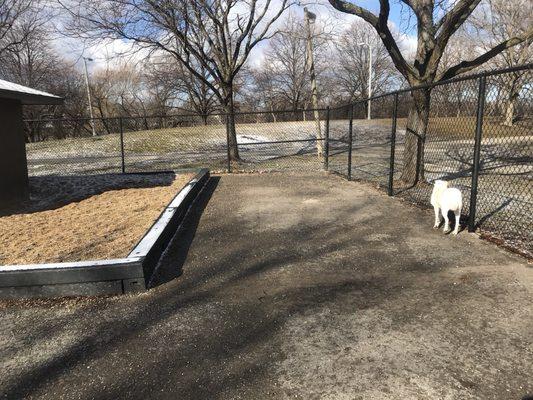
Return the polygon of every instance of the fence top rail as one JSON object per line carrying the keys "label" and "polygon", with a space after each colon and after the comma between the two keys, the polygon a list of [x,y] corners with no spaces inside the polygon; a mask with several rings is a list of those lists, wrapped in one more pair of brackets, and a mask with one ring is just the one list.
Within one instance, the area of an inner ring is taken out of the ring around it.
{"label": "fence top rail", "polygon": [[[512,67],[479,72],[479,73],[461,76],[428,84],[415,86],[397,90],[377,95],[356,100],[349,103],[331,107],[296,109],[249,111],[240,111],[234,112],[234,116],[257,115],[266,115],[293,114],[313,112],[325,112],[329,109],[333,111],[345,108],[370,101],[400,94],[412,92],[418,90],[430,89],[439,86],[465,81],[472,80],[482,77],[486,77],[500,75],[515,72],[525,71],[533,69],[533,63],[526,64]],[[193,118],[226,117],[228,113],[222,112],[218,112],[207,114],[193,113],[191,110],[191,113],[183,114],[155,115],[133,116],[97,117],[55,118],[31,119],[25,119],[24,123],[76,122],[103,121],[120,120],[157,119],[169,119],[174,118],[178,119]]]}
{"label": "fence top rail", "polygon": [[[201,118],[204,116],[200,114],[180,114],[176,115],[168,115],[160,116],[156,115],[138,116],[127,116],[105,117],[96,117],[92,118],[88,117],[70,118],[56,118],[34,119],[25,119],[23,123],[51,123],[55,122],[80,123],[89,123],[91,120],[96,121],[126,120],[159,119],[170,119],[174,118],[177,120],[189,118]],[[309,109],[287,110],[261,111],[250,111],[234,112],[235,117],[242,115],[283,114],[293,114],[307,112],[323,112],[327,111],[327,108],[318,108],[316,109],[313,108]],[[215,113],[213,114],[209,114],[208,117],[225,117],[227,113]],[[237,125],[238,124],[243,122],[236,121]],[[309,117],[310,121],[313,118]]]}

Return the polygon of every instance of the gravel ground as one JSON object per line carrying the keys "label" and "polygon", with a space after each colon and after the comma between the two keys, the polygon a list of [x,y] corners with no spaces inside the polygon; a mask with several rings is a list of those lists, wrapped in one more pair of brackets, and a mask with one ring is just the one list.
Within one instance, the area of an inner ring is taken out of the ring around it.
{"label": "gravel ground", "polygon": [[167,282],[142,295],[108,298],[0,303],[0,393],[7,399],[360,399],[454,399],[512,400],[533,394],[533,270],[526,262],[464,231],[454,238],[433,230],[431,213],[392,199],[366,185],[326,175],[254,174],[215,176],[161,260],[154,283]]}
{"label": "gravel ground", "polygon": [[30,178],[31,196],[30,201],[0,211],[0,265],[25,264],[74,261],[125,257],[159,215],[163,209],[192,176],[192,174],[128,175],[113,175],[109,174],[78,177],[62,177]]}

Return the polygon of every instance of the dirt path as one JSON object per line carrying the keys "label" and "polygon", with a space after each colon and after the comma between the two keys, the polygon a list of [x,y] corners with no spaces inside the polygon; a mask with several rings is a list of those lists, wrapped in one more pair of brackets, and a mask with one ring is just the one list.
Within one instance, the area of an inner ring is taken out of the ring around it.
{"label": "dirt path", "polygon": [[[191,215],[185,229],[161,261],[158,280],[169,280],[182,266],[183,272],[179,278],[139,296],[100,299],[4,304],[0,310],[0,391],[5,398],[88,399],[132,398],[235,399],[519,399],[533,392],[533,308],[533,270],[524,261],[464,232],[456,238],[431,230],[431,214],[385,196],[367,187],[329,175],[225,175],[201,198],[206,210]],[[190,248],[185,260],[182,250]]]}

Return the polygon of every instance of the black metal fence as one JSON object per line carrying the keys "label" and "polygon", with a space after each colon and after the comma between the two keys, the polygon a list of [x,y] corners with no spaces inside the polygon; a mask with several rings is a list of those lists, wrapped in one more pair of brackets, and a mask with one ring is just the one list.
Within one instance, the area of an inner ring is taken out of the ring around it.
{"label": "black metal fence", "polygon": [[[228,155],[227,117],[223,114],[205,116],[191,115],[124,117],[118,118],[26,121],[29,136],[55,138],[27,144],[29,175],[116,173],[135,173],[203,167],[216,171],[313,171],[326,169],[350,179],[371,182],[389,193],[421,205],[428,205],[433,180],[445,179],[462,191],[464,200],[463,220],[470,230],[478,228],[514,247],[533,254],[533,143],[532,64],[510,69],[490,72],[440,83],[433,86],[399,91],[337,107],[313,110],[243,112],[235,114],[239,161],[230,161]],[[413,117],[414,99],[425,91],[431,92],[425,124],[421,129],[420,121]],[[368,100],[372,103],[370,120],[367,116]],[[98,135],[92,138],[92,122]],[[411,168],[414,151],[416,168]]]}
{"label": "black metal fence", "polygon": [[[132,173],[162,171],[204,167],[217,171],[264,171],[309,170],[323,169],[324,158],[319,156],[323,151],[327,121],[327,110],[306,110],[235,113],[235,120],[240,161],[229,163],[228,156],[227,119],[225,114],[215,114],[205,117],[194,115],[130,117],[83,119],[69,119],[26,121],[26,129],[37,129],[41,135],[52,139],[27,144],[28,165],[30,176],[54,174],[65,175],[95,173]],[[95,125],[96,136],[91,136],[92,131],[91,122]],[[67,132],[76,132],[68,137],[62,137]]]}
{"label": "black metal fence", "polygon": [[[463,221],[470,232],[479,229],[485,234],[533,257],[533,65],[528,65],[510,69],[494,71],[441,83],[429,88],[431,92],[425,136],[420,137],[420,130],[410,114],[415,109],[414,98],[417,92],[426,91],[428,87],[401,91],[372,98],[372,120],[364,120],[367,100],[351,105],[353,111],[347,111],[345,106],[331,111],[342,120],[347,113],[353,116],[342,140],[347,139],[340,161],[332,165],[335,171],[350,179],[372,182],[392,195],[399,196],[413,203],[428,206],[433,182],[438,179],[447,180],[451,185],[460,189],[463,195]],[[407,147],[410,139],[423,151],[417,156],[417,171],[409,170],[407,157],[415,152]]]}

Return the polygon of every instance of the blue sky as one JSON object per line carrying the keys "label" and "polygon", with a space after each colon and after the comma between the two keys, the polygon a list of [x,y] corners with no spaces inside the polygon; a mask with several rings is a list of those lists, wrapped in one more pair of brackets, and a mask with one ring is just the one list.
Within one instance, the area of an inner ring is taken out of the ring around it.
{"label": "blue sky", "polygon": [[[407,7],[403,5],[397,0],[390,0],[391,2],[389,18],[396,26],[400,28],[402,32],[411,35],[416,35],[416,28],[413,24],[414,20],[411,20],[411,27],[406,26],[408,21]],[[319,14],[336,13],[337,16],[343,13],[341,13],[334,10],[327,0],[317,0],[312,7]],[[377,15],[379,12],[379,0],[358,0],[360,1],[350,0],[350,2],[358,5],[371,11]],[[348,15],[348,18],[355,18],[357,17]]]}

